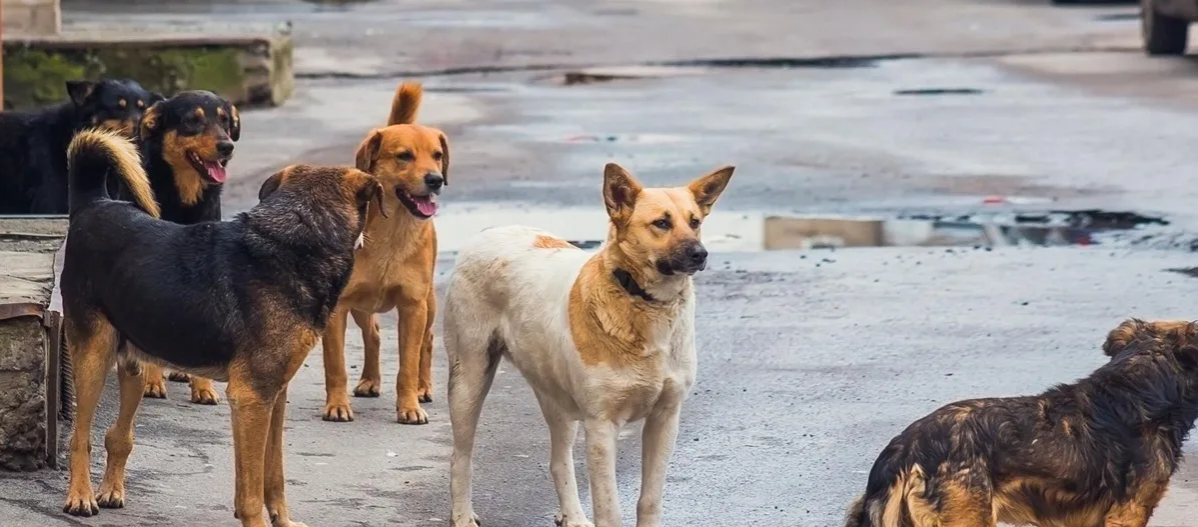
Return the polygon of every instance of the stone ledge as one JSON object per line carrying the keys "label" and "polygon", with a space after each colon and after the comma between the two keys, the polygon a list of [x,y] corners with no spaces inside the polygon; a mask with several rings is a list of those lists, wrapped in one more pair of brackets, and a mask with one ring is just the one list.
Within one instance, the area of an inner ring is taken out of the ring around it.
{"label": "stone ledge", "polygon": [[294,89],[294,74],[292,62],[293,43],[289,33],[281,30],[211,35],[195,31],[153,30],[124,28],[94,29],[79,28],[59,36],[6,38],[4,42],[4,68],[3,72],[5,107],[15,109],[29,108],[66,100],[65,80],[81,78],[123,77],[135,79],[148,89],[169,96],[179,91],[193,89],[210,90],[243,107],[280,105],[289,97]]}

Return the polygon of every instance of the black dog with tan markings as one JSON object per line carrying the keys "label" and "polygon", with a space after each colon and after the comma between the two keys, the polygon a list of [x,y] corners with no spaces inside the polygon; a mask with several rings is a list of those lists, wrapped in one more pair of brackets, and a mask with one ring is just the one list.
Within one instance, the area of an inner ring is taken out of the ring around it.
{"label": "black dog with tan markings", "polygon": [[[381,200],[382,187],[374,177],[349,167],[291,166],[270,177],[262,186],[259,205],[230,221],[183,225],[157,219],[158,209],[132,143],[110,132],[87,131],[76,136],[69,149],[71,218],[61,278],[66,337],[71,351],[78,410],[70,447],[70,480],[64,512],[88,517],[105,508],[125,506],[125,465],[133,445],[133,421],[145,385],[140,361],[152,362],[184,372],[229,382],[226,393],[232,412],[235,459],[235,514],[246,527],[265,527],[264,506],[274,527],[302,526],[290,519],[284,492],[283,426],[288,384],[319,338],[352,271],[354,249],[361,237],[370,202]],[[118,417],[105,436],[108,464],[98,494],[93,493],[90,475],[90,432],[106,375],[115,361],[119,366],[120,407]],[[104,177],[110,173],[121,178],[138,204],[108,199]]]}
{"label": "black dog with tan markings", "polygon": [[[221,193],[227,174],[227,165],[232,157],[235,142],[240,139],[241,121],[236,107],[226,100],[209,91],[183,91],[148,108],[139,128],[140,149],[152,190],[161,210],[161,219],[186,225],[207,221],[218,221],[222,218]],[[191,403],[213,405],[220,401],[212,379],[171,371],[170,379],[181,382],[190,381]],[[148,362],[145,366],[145,397],[166,398],[167,390],[162,368]],[[130,199],[127,194],[121,193],[122,199]]]}
{"label": "black dog with tan markings", "polygon": [[870,472],[866,493],[849,508],[846,527],[994,527],[998,522],[1046,527],[1145,527],[1182,458],[1181,446],[1198,417],[1198,323],[1179,321],[1147,322],[1131,318],[1110,332],[1103,348],[1111,361],[1076,383],[1057,386],[1037,396],[965,400],[950,404],[911,424],[884,449]]}

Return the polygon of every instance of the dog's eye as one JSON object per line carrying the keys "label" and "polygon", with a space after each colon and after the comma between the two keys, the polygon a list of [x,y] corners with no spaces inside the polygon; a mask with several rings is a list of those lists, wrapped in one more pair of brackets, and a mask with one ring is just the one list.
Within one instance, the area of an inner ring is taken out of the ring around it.
{"label": "dog's eye", "polygon": [[436,161],[440,161],[443,157],[443,153],[439,151],[435,152],[434,152],[432,156]]}
{"label": "dog's eye", "polygon": [[405,151],[398,154],[397,157],[400,161],[409,162],[414,161],[415,157],[413,153],[409,151]]}
{"label": "dog's eye", "polygon": [[668,219],[659,219],[653,222],[652,225],[660,229],[665,230],[669,230],[671,227],[671,223]]}
{"label": "dog's eye", "polygon": [[700,227],[701,223],[699,219],[697,218],[692,218],[690,221],[690,227],[692,230],[697,229]]}

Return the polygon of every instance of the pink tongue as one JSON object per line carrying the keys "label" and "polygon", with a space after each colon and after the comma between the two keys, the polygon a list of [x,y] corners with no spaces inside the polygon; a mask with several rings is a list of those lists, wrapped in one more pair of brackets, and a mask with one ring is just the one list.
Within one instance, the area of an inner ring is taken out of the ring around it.
{"label": "pink tongue", "polygon": [[204,164],[209,176],[217,183],[223,183],[228,175],[225,167],[216,162],[205,162]]}
{"label": "pink tongue", "polygon": [[431,216],[435,214],[437,210],[437,204],[431,195],[426,197],[413,197],[413,202],[416,204],[417,208],[422,215]]}

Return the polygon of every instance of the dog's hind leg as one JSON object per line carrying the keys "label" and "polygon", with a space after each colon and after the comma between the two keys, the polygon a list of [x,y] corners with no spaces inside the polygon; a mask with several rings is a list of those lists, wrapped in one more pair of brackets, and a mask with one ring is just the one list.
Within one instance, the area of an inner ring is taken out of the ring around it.
{"label": "dog's hind leg", "polygon": [[537,398],[550,431],[551,447],[550,471],[559,500],[559,512],[554,520],[559,527],[595,527],[588,520],[582,508],[575,471],[573,449],[577,433],[578,422],[566,415],[554,406],[552,401],[547,401],[538,393]]}
{"label": "dog's hind leg", "polygon": [[90,460],[91,446],[90,437],[94,416],[102,395],[106,375],[113,362],[117,340],[117,330],[98,313],[85,318],[81,321],[71,313],[66,313],[65,333],[71,354],[77,403],[76,420],[70,443],[70,473],[67,497],[63,510],[70,515],[89,517],[98,513],[99,507],[91,485]]}
{"label": "dog's hind leg", "polygon": [[191,376],[187,373],[176,371],[170,371],[167,376],[170,381],[175,382],[188,382],[191,380]]}
{"label": "dog's hind leg", "polygon": [[1134,485],[1135,491],[1128,501],[1114,505],[1108,512],[1103,527],[1146,527],[1153,512],[1166,492],[1169,482],[1167,478],[1162,481],[1141,481],[1139,485]]}
{"label": "dog's hind leg", "polygon": [[428,307],[428,314],[424,339],[420,356],[420,369],[418,387],[418,395],[420,403],[432,403],[432,375],[431,371],[433,359],[433,328],[436,312],[436,295],[435,288],[430,287],[427,303]]}
{"label": "dog's hind leg", "polygon": [[143,396],[144,380],[140,363],[135,360],[129,358],[121,360],[118,369],[120,409],[117,418],[106,434],[105,445],[107,456],[106,469],[97,499],[99,506],[103,508],[123,508],[125,498],[125,467],[134,443],[134,420]]}
{"label": "dog's hind leg", "polygon": [[381,339],[379,325],[375,314],[363,311],[353,310],[351,313],[356,325],[361,329],[364,346],[364,363],[360,381],[354,391],[354,397],[379,397],[381,393],[381,372],[380,361]]}
{"label": "dog's hind leg", "polygon": [[348,308],[338,307],[330,316],[322,338],[322,343],[326,390],[326,401],[322,414],[323,420],[337,422],[351,422],[354,418],[347,391],[347,376],[345,362],[345,335],[348,312]]}
{"label": "dog's hind leg", "polygon": [[213,384],[211,379],[196,376],[192,375],[189,380],[190,382],[191,396],[190,401],[195,404],[211,405],[215,405],[219,403],[220,397]]}
{"label": "dog's hind leg", "polygon": [[454,304],[448,299],[444,322],[444,341],[450,367],[448,383],[448,400],[453,438],[453,452],[451,458],[451,527],[479,527],[480,522],[472,507],[472,457],[476,430],[483,404],[491,386],[503,353],[502,344],[493,337],[494,325],[487,324],[472,313],[457,314]]}
{"label": "dog's hind leg", "polygon": [[142,367],[144,382],[144,397],[162,399],[167,398],[167,390],[164,378],[164,369],[160,366],[147,362],[143,362]]}

